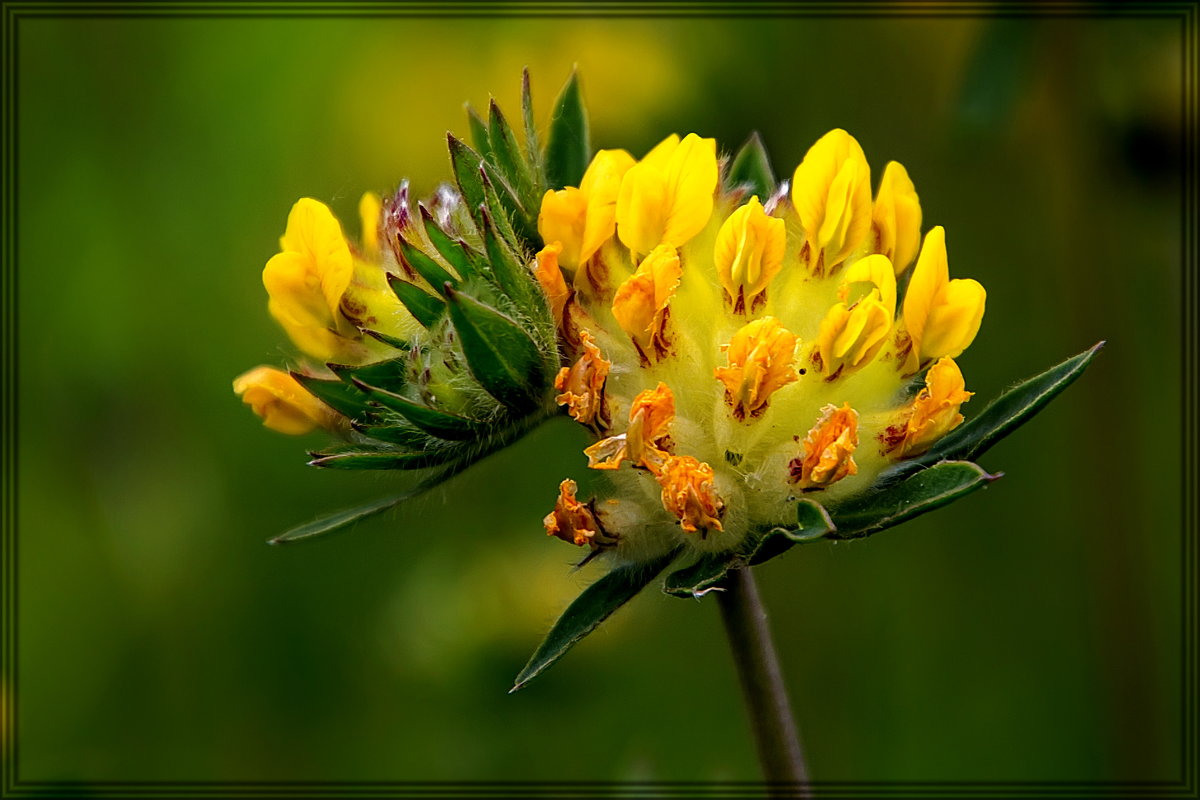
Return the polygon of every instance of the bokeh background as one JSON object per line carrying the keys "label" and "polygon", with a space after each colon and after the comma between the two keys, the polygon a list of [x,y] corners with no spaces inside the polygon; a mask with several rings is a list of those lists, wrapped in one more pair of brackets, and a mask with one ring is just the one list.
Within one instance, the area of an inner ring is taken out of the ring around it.
{"label": "bokeh background", "polygon": [[323,473],[303,465],[319,434],[299,441],[264,430],[229,390],[232,377],[255,364],[284,362],[290,347],[266,314],[260,273],[298,196],[328,201],[354,230],[359,193],[390,190],[405,175],[424,193],[448,175],[444,132],[466,132],[463,101],[516,108],[521,67],[529,65],[543,125],[554,93],[578,63],[598,147],[625,146],[638,156],[670,131],[715,135],[728,152],[758,129],[785,176],[828,128],[847,127],[877,168],[896,158],[915,176],[927,223],[947,226],[952,274],[981,280],[990,292],[983,331],[962,362],[977,411],[1001,389],[1105,338],[1110,343],[1086,376],[1033,423],[982,459],[1006,479],[950,508],[861,543],[807,545],[759,570],[815,778],[862,781],[1174,781],[1182,771],[1180,376],[1182,46],[1177,18],[480,18],[280,18],[21,19],[18,30],[19,602],[16,767],[21,780],[120,781],[160,780],[755,780],[759,772],[715,605],[646,592],[522,694],[505,691],[556,614],[598,573],[568,569],[580,553],[543,535],[540,522],[563,476],[583,477],[580,431],[555,422],[396,513],[307,546],[267,548],[267,537],[318,514],[389,492],[393,476]]}

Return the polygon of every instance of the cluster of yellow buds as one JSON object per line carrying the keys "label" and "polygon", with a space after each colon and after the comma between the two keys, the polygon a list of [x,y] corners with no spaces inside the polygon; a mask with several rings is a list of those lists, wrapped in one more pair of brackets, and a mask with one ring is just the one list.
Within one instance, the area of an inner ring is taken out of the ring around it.
{"label": "cluster of yellow buds", "polygon": [[292,208],[279,248],[263,270],[269,310],[303,356],[293,370],[257,367],[234,380],[234,389],[270,428],[294,435],[323,427],[341,441],[309,462],[323,468],[416,470],[422,480],[404,493],[310,522],[271,540],[278,543],[313,537],[385,510],[508,444],[553,415],[567,414],[595,438],[579,457],[600,496],[581,498],[577,481],[566,478],[544,523],[545,533],[609,558],[613,568],[572,603],[517,681],[519,686],[546,667],[685,552],[693,555],[663,583],[668,593],[695,597],[720,584],[729,570],[759,563],[805,541],[870,535],[963,496],[996,478],[972,462],[1080,376],[1099,346],[1013,387],[968,422],[959,409],[971,397],[955,359],[975,340],[985,310],[985,290],[974,280],[950,277],[943,228],[922,229],[921,204],[905,168],[889,162],[872,197],[871,169],[858,142],[836,129],[813,144],[788,181],[777,182],[757,135],[730,160],[721,157],[714,139],[671,135],[638,160],[622,149],[592,151],[578,81],[573,75],[556,102],[544,147],[533,115],[526,73],[520,135],[493,102],[487,120],[470,113],[473,146],[448,137],[453,182],[414,204],[404,183],[384,201],[370,193],[360,201],[361,235],[352,241],[327,206],[306,197]]}
{"label": "cluster of yellow buds", "polygon": [[[575,494],[562,494],[546,530],[572,543],[620,549],[626,540],[654,536],[666,550],[679,540],[705,550],[733,549],[750,531],[791,523],[795,499],[812,492],[829,502],[869,487],[890,463],[922,454],[964,419],[958,408],[970,398],[955,360],[974,340],[984,312],[986,292],[976,280],[949,278],[944,231],[936,226],[921,239],[922,214],[915,188],[901,164],[889,162],[873,199],[868,163],[857,140],[835,129],[812,145],[786,188],[765,180],[724,180],[714,139],[669,136],[638,162],[622,149],[597,152],[579,186],[546,191],[537,224],[545,247],[537,254],[537,276],[554,303],[568,364],[558,373],[559,403],[598,437],[586,451],[589,467],[609,472],[618,502],[641,505],[632,530],[607,523],[605,511],[588,516],[579,532],[564,526]],[[904,392],[916,375],[923,388],[909,400]],[[604,540],[586,533],[603,528]]]}

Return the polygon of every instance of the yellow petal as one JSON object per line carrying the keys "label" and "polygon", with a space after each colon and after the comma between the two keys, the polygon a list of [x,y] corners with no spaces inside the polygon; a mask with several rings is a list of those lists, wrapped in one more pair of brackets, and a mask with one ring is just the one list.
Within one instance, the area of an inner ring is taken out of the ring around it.
{"label": "yellow petal", "polygon": [[579,189],[572,186],[558,191],[549,190],[544,195],[538,220],[538,230],[544,242],[548,245],[558,242],[562,245],[559,260],[564,267],[575,270],[581,262],[581,250],[583,243],[588,209],[587,196]]}
{"label": "yellow petal", "polygon": [[580,331],[580,342],[583,353],[572,366],[561,368],[555,380],[555,388],[561,393],[555,398],[558,405],[567,405],[569,414],[583,424],[598,423],[605,426],[607,415],[604,402],[604,386],[612,363],[604,358],[588,331]]}
{"label": "yellow petal", "polygon": [[764,412],[773,393],[783,387],[799,379],[794,363],[795,357],[796,337],[773,317],[768,316],[748,323],[735,333],[726,351],[729,366],[716,368],[715,376],[725,387],[725,401],[731,408],[734,418],[740,420],[757,417]]}
{"label": "yellow petal", "polygon": [[262,419],[265,426],[283,433],[297,435],[307,433],[317,427],[334,428],[338,425],[339,416],[309,393],[290,374],[268,366],[259,366],[237,377],[233,382],[233,389],[242,399]]}
{"label": "yellow petal", "polygon": [[635,254],[646,253],[662,243],[680,247],[703,229],[711,215],[718,176],[715,139],[702,139],[693,133],[681,140],[673,136],[665,140],[624,174],[617,200],[616,219],[618,239]]}
{"label": "yellow petal", "polygon": [[873,207],[873,226],[876,239],[874,251],[888,257],[892,262],[897,278],[906,271],[916,256],[920,242],[920,232],[922,213],[915,187],[906,170],[900,163],[892,161],[886,166]]}
{"label": "yellow petal", "polygon": [[668,305],[678,286],[682,273],[678,253],[671,246],[659,245],[640,264],[634,274],[618,287],[612,303],[612,312],[618,323],[638,348],[646,364],[652,363],[669,353],[669,342],[665,333]]}
{"label": "yellow petal", "polygon": [[858,444],[857,426],[858,414],[845,402],[841,408],[829,404],[822,408],[822,415],[803,440],[801,456],[789,462],[789,482],[798,485],[803,492],[822,489],[846,477],[857,474],[858,469],[853,457]]}
{"label": "yellow petal", "polygon": [[680,247],[705,228],[712,213],[718,178],[715,138],[701,138],[693,133],[686,135],[672,155],[667,166],[667,179],[670,196],[670,206],[662,241],[675,247]]}
{"label": "yellow petal", "polygon": [[379,259],[379,233],[382,205],[380,197],[372,192],[367,192],[362,195],[359,204],[359,212],[361,223],[363,253],[371,262]]}
{"label": "yellow petal", "polygon": [[830,380],[840,376],[845,376],[871,363],[887,340],[892,328],[892,314],[882,301],[878,290],[872,290],[871,294],[849,307],[844,303],[836,303],[822,320],[818,332],[817,349],[819,370]]}
{"label": "yellow petal", "polygon": [[661,498],[664,508],[678,518],[682,529],[689,533],[711,530],[722,530],[721,517],[726,506],[714,489],[714,473],[711,466],[690,456],[673,456],[667,459],[658,478],[662,490]]}
{"label": "yellow petal", "polygon": [[910,403],[899,411],[896,422],[887,429],[883,437],[885,450],[903,458],[918,455],[928,450],[931,445],[962,422],[964,418],[959,411],[961,404],[969,400],[973,393],[965,391],[965,383],[960,369],[952,358],[941,358],[930,367],[925,380],[926,385]]}
{"label": "yellow petal", "polygon": [[563,247],[560,242],[555,241],[542,249],[536,256],[535,276],[548,300],[553,318],[560,329],[564,326],[566,305],[571,295],[559,266],[559,260]]}
{"label": "yellow petal", "polygon": [[860,246],[870,232],[871,219],[870,170],[864,154],[857,141],[842,129],[836,129],[826,134],[809,149],[793,176],[792,199],[805,233],[809,264],[817,275],[829,273]]}
{"label": "yellow petal", "polygon": [[767,215],[757,196],[753,196],[749,203],[735,210],[725,221],[719,231],[714,248],[714,259],[719,279],[735,312],[742,313],[752,309],[764,299],[766,290],[782,266],[786,245],[785,221]]}
{"label": "yellow petal", "polygon": [[617,235],[621,242],[635,254],[648,253],[661,243],[669,211],[669,201],[667,181],[664,173],[643,162],[633,166],[626,172],[620,188],[616,210]]}
{"label": "yellow petal", "polygon": [[583,231],[579,257],[580,262],[589,260],[607,240],[613,237],[616,227],[616,210],[618,194],[624,176],[635,163],[631,155],[626,150],[598,150],[581,181],[580,190],[587,199],[586,222]]}
{"label": "yellow petal", "polygon": [[961,354],[973,341],[978,332],[985,309],[986,291],[982,285],[971,279],[956,279],[948,282],[939,293],[927,317],[920,348],[922,362],[944,356],[955,357]]}
{"label": "yellow petal", "polygon": [[840,290],[841,300],[851,302],[857,300],[859,296],[868,293],[872,289],[878,290],[880,301],[891,317],[895,312],[897,287],[893,265],[887,257],[882,255],[870,255],[856,261],[848,267],[843,275]]}

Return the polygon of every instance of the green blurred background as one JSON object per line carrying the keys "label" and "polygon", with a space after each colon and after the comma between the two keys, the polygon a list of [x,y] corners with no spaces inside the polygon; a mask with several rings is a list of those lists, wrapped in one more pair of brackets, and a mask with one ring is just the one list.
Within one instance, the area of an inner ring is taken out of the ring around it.
{"label": "green blurred background", "polygon": [[577,62],[590,106],[594,145],[643,152],[668,132],[701,131],[732,151],[757,128],[786,176],[818,135],[840,125],[859,138],[878,175],[887,159],[902,160],[918,184],[927,226],[947,226],[952,275],[980,279],[990,294],[983,330],[962,363],[979,408],[1005,386],[1106,338],[1110,344],[1086,376],[1033,423],[982,459],[1006,479],[943,511],[861,543],[807,545],[759,570],[815,778],[827,780],[1175,780],[1182,769],[1180,514],[1181,41],[1178,20],[1146,18],[436,19],[94,19],[42,17],[19,21],[19,604],[17,737],[21,780],[755,780],[759,773],[715,605],[646,593],[526,691],[509,697],[509,683],[556,615],[598,572],[568,570],[579,552],[543,535],[540,522],[562,477],[583,477],[582,431],[559,420],[393,515],[312,545],[270,549],[265,538],[317,514],[389,492],[394,476],[321,473],[303,464],[322,436],[292,439],[265,430],[229,390],[232,377],[255,364],[284,362],[289,344],[267,315],[260,273],[298,196],[328,201],[354,230],[360,192],[390,190],[406,174],[423,193],[448,175],[444,132],[466,132],[463,101],[516,108],[521,67],[530,66],[543,124],[550,100]]}

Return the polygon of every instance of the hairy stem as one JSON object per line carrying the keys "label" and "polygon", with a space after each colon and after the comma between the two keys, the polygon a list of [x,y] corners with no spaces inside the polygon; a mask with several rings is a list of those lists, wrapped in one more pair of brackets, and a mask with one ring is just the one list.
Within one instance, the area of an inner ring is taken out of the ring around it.
{"label": "hairy stem", "polygon": [[793,717],[776,650],[770,632],[766,613],[750,567],[730,571],[722,584],[724,591],[715,592],[739,677],[765,780],[776,788],[779,795],[791,797],[809,797],[808,785],[809,777],[797,728]]}

